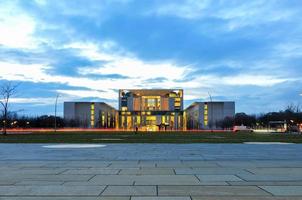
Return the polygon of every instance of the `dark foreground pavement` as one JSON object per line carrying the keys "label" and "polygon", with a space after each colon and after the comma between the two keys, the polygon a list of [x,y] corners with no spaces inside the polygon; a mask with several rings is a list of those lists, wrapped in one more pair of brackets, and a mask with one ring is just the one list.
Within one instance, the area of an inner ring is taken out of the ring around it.
{"label": "dark foreground pavement", "polygon": [[32,199],[37,200],[43,199],[76,200],[86,199],[91,200],[233,200],[302,200],[302,145],[292,144],[163,144],[108,144],[101,146],[91,144],[87,145],[23,144],[0,144],[0,200]]}

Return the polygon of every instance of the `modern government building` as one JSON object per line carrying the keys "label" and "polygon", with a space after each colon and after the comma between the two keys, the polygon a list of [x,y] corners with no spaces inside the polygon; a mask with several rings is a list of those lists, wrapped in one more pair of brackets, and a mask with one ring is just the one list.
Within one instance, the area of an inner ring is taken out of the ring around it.
{"label": "modern government building", "polygon": [[118,110],[103,102],[64,102],[64,119],[70,122],[74,126],[86,128],[98,128],[124,130],[154,131],[167,130],[207,129],[219,129],[218,122],[222,121],[225,117],[233,117],[235,114],[235,102],[195,102],[185,109],[183,103],[184,91],[181,89],[119,89]]}

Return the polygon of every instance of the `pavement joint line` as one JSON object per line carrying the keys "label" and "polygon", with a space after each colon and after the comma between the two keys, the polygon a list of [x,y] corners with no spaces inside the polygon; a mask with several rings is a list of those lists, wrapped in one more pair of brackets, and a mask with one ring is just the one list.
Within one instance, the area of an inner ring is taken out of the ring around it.
{"label": "pavement joint line", "polygon": [[241,180],[244,180],[242,181],[249,182],[243,178],[242,179],[239,175],[235,174],[233,175]]}
{"label": "pavement joint line", "polygon": [[262,188],[258,185],[256,185],[256,187],[265,192],[269,194],[270,194],[270,195],[275,197],[276,196],[272,193]]}
{"label": "pavement joint line", "polygon": [[194,175],[195,177],[201,184],[202,182],[199,177],[195,174]]}
{"label": "pavement joint line", "polygon": [[116,175],[122,175],[120,174],[122,170],[123,169],[119,169]]}
{"label": "pavement joint line", "polygon": [[64,170],[56,174],[57,175],[61,175],[66,172],[70,170],[69,169],[65,169],[67,170]]}
{"label": "pavement joint line", "polygon": [[159,196],[158,184],[157,186],[156,184],[156,196]]}
{"label": "pavement joint line", "polygon": [[101,192],[100,192],[98,196],[101,196],[108,187],[108,186],[107,184]]}
{"label": "pavement joint line", "polygon": [[95,175],[91,175],[93,176],[89,178],[86,182],[88,182],[93,178],[97,176],[97,174],[93,174]]}
{"label": "pavement joint line", "polygon": [[247,169],[242,169],[245,171],[254,175],[256,175],[256,174]]}
{"label": "pavement joint line", "polygon": [[225,181],[228,185],[226,186],[232,186],[230,182],[231,181]]}

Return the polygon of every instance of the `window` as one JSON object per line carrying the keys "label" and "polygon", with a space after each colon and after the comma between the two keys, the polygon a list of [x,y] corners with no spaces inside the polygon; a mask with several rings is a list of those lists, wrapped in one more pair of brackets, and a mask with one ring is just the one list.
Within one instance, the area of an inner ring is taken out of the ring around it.
{"label": "window", "polygon": [[95,107],[94,103],[91,103],[90,110],[90,123],[91,127],[94,127],[95,123],[95,118],[94,117],[95,111]]}
{"label": "window", "polygon": [[204,105],[204,126],[208,126],[208,106],[206,102]]}

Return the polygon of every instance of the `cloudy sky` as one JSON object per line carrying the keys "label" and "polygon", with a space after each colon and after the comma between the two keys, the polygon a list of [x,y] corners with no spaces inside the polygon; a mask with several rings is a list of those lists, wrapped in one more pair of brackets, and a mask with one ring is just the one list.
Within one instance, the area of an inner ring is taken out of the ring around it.
{"label": "cloudy sky", "polygon": [[248,1],[234,0],[85,0],[0,0],[0,84],[6,81],[19,82],[18,93],[12,101],[15,109],[26,115],[53,114],[55,96],[59,93],[59,110],[62,115],[63,101],[105,101],[117,107],[117,88],[183,88],[185,92],[185,104],[188,105],[195,101],[209,101],[208,92],[213,96],[213,100],[235,100],[237,112],[258,113],[279,110],[292,103],[302,103],[302,60],[302,0],[254,0]]}

